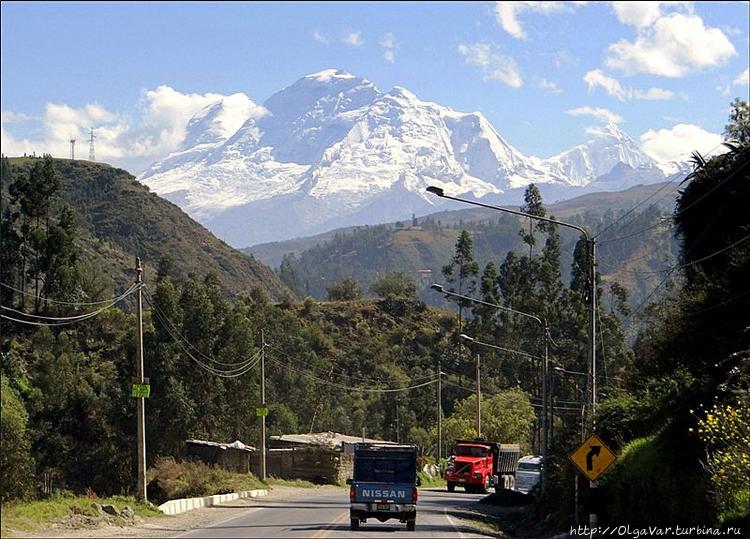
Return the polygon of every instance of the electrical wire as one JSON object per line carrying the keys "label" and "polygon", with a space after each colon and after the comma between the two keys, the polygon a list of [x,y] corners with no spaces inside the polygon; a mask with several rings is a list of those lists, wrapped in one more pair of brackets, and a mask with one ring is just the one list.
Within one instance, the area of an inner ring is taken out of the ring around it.
{"label": "electrical wire", "polygon": [[162,318],[160,314],[155,311],[156,318],[160,321],[167,332],[183,351],[187,356],[202,368],[214,375],[226,378],[233,378],[244,374],[256,366],[260,359],[262,350],[258,351],[255,355],[248,359],[240,362],[234,363],[238,367],[231,369],[218,369],[210,365],[205,363],[193,356],[185,345],[186,344],[194,348],[189,342],[185,341],[173,333]]}
{"label": "electrical wire", "polygon": [[[635,317],[636,314],[639,314],[646,305],[648,301],[664,283],[666,283],[672,273],[675,271],[676,267],[675,267],[668,271],[664,277],[641,302],[624,321],[626,323]],[[726,208],[729,203],[728,199],[717,212],[716,211],[710,222],[703,229],[695,241],[685,252],[685,256],[689,255],[716,221]]]}
{"label": "electrical wire", "polygon": [[[645,199],[639,202],[624,214],[595,235],[594,239],[601,237],[606,232],[634,211],[639,207],[661,191],[667,187],[672,186],[672,190],[666,193],[658,200],[660,200],[673,192],[675,188],[679,186],[676,179],[666,183],[659,189],[655,191]],[[626,223],[627,224],[633,221],[632,219]],[[623,228],[621,226],[617,228]]]}
{"label": "electrical wire", "polygon": [[368,393],[392,393],[408,391],[414,389],[437,383],[437,378],[418,384],[401,388],[365,388],[349,386],[326,380],[319,378],[308,372],[300,370],[285,362],[271,356],[268,358],[270,362],[279,366],[308,377],[320,383],[349,391],[354,391]]}
{"label": "electrical wire", "polygon": [[[379,381],[367,378],[351,375],[341,369],[337,369],[334,367],[329,367],[325,369],[329,372],[325,375],[328,376],[335,372],[336,373],[349,378],[353,381],[359,381],[368,384],[379,383]],[[284,351],[275,345],[267,344],[267,347],[275,350],[279,355],[284,357],[287,361],[294,361],[290,357],[285,354]],[[410,383],[434,378],[433,374],[413,378],[409,378]],[[307,366],[313,369],[308,364]]]}
{"label": "electrical wire", "polygon": [[749,239],[750,239],[750,233],[748,235],[733,243],[715,252],[700,259],[681,265],[677,265],[660,270],[655,270],[651,271],[645,270],[622,270],[627,272],[639,275],[652,274],[659,274],[665,272],[670,272],[685,268],[705,261],[724,252]]}
{"label": "electrical wire", "polygon": [[598,241],[599,244],[606,244],[631,238],[639,235],[645,232],[661,226],[667,221],[672,221],[672,223],[667,230],[673,229],[675,225],[674,226],[673,216],[663,218],[660,222],[650,226],[628,234],[626,235],[614,238],[601,240]]}
{"label": "electrical wire", "polygon": [[161,310],[147,293],[145,293],[144,297],[154,313],[158,316],[163,325],[168,325],[175,334],[201,357],[206,361],[212,362],[224,367],[235,367],[244,364],[245,361],[230,363],[219,361],[205,354],[191,343],[189,341],[184,335],[180,333],[175,324],[171,322],[167,316]]}
{"label": "electrical wire", "polygon": [[[60,305],[73,306],[75,307],[84,306],[102,305],[108,303],[118,298],[113,298],[92,302],[69,302],[40,297],[34,294],[23,291],[0,281],[0,286],[12,290],[25,296]],[[131,289],[137,285],[133,284],[131,288]]]}
{"label": "electrical wire", "polygon": [[30,325],[52,327],[69,325],[90,319],[97,316],[113,306],[136,290],[138,286],[133,286],[128,292],[122,295],[107,305],[95,311],[74,317],[55,318],[49,317],[44,317],[37,315],[33,315],[12,309],[8,307],[0,305],[0,308],[9,311],[25,316],[45,320],[52,320],[50,321],[36,321],[20,319],[2,314],[0,314],[0,318],[23,324]]}
{"label": "electrical wire", "polygon": [[[680,183],[676,183],[679,177],[677,177],[666,183],[661,187],[643,200],[639,202],[624,214],[614,221],[609,225],[595,235],[594,239],[601,237],[606,231],[610,229],[642,205],[668,186],[672,186],[674,188],[660,197],[657,201],[664,198],[673,192],[675,188],[679,187]],[[723,145],[723,143],[719,143],[706,153],[704,157],[709,157],[712,153]],[[604,240],[608,242],[613,240]],[[628,222],[632,222],[632,218],[631,220]],[[605,243],[603,241],[599,243]]]}
{"label": "electrical wire", "polygon": [[[90,317],[93,313],[86,313],[69,317],[55,317],[26,313],[0,304],[0,309],[12,312],[23,316],[40,320],[49,320],[57,322],[60,321],[76,321]],[[137,285],[135,284],[120,296],[111,300],[109,304],[94,312],[98,313],[112,306],[126,297],[137,289]]]}

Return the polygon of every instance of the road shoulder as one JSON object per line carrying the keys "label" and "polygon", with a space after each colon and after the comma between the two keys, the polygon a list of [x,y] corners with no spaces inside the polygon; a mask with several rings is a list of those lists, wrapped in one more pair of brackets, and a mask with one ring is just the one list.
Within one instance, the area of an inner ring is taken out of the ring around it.
{"label": "road shoulder", "polygon": [[59,524],[31,533],[27,532],[13,531],[7,536],[14,538],[94,538],[108,537],[119,538],[142,538],[172,537],[199,528],[205,527],[240,515],[245,511],[257,505],[260,501],[293,499],[302,496],[310,496],[312,492],[323,493],[332,493],[340,491],[342,487],[326,485],[314,489],[297,487],[277,486],[272,489],[267,496],[260,498],[244,498],[218,505],[198,509],[172,516],[163,516],[137,520],[133,526],[122,526],[100,525],[94,527],[72,528]]}

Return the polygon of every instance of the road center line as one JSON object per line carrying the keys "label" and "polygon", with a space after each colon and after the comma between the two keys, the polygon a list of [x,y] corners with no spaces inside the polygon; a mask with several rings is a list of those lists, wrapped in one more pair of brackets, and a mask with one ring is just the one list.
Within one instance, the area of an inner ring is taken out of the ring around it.
{"label": "road center line", "polygon": [[348,512],[344,512],[338,516],[329,524],[325,525],[323,529],[319,530],[310,537],[314,539],[319,539],[327,537],[336,525],[346,520],[349,514]]}

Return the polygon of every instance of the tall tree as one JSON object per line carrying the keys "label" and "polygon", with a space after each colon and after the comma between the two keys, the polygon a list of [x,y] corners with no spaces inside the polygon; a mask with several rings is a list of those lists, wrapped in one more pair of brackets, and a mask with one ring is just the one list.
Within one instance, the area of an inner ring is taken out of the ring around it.
{"label": "tall tree", "polygon": [[[546,211],[543,205],[541,194],[536,185],[532,183],[527,188],[524,195],[524,200],[525,204],[520,208],[521,212],[540,217],[545,217]],[[525,243],[529,245],[529,258],[533,253],[533,248],[536,244],[536,240],[534,234],[534,230],[545,231],[547,227],[547,223],[543,221],[538,221],[527,217],[529,225],[528,232],[523,230],[519,231],[519,234]]]}
{"label": "tall tree", "polygon": [[725,127],[724,133],[730,141],[738,142],[741,144],[750,144],[750,102],[737,98],[732,102],[729,122]]}
{"label": "tall tree", "polygon": [[[455,252],[450,263],[442,268],[442,272],[450,286],[450,290],[459,294],[469,296],[473,295],[476,289],[476,280],[479,270],[478,263],[474,260],[472,239],[470,234],[467,230],[462,230],[457,240],[455,247]],[[459,330],[460,332],[463,309],[471,305],[470,301],[464,300],[459,300]]]}

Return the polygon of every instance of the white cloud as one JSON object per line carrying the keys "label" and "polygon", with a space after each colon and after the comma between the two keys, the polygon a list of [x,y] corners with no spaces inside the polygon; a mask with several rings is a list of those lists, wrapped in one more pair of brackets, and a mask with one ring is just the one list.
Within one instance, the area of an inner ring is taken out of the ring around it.
{"label": "white cloud", "polygon": [[547,80],[547,78],[539,77],[535,79],[538,87],[548,91],[553,94],[558,95],[564,92],[559,87],[556,82]]}
{"label": "white cloud", "polygon": [[[155,89],[143,91],[139,102],[135,119],[109,111],[99,104],[89,104],[77,109],[64,104],[48,103],[43,117],[39,120],[43,135],[36,139],[17,138],[5,128],[16,118],[26,116],[10,111],[4,111],[2,117],[2,152],[8,155],[20,155],[24,153],[49,153],[58,157],[68,157],[70,153],[70,138],[76,138],[76,155],[80,158],[88,157],[88,135],[90,126],[95,128],[95,151],[97,160],[111,163],[137,174],[152,162],[178,149],[185,136],[185,128],[191,117],[204,108],[228,96],[213,93],[199,94],[185,94],[163,84]],[[258,114],[262,114],[262,107],[258,107]]]}
{"label": "white cloud", "polygon": [[623,39],[610,45],[605,63],[608,67],[619,69],[628,74],[647,73],[668,77],[681,77],[691,72],[719,65],[737,54],[735,48],[720,29],[705,26],[701,18],[693,14],[672,13],[659,17],[652,25],[638,28],[636,40],[632,42]]}
{"label": "white cloud", "polygon": [[505,31],[513,37],[519,39],[524,39],[527,37],[518,20],[518,15],[525,11],[540,13],[547,15],[556,12],[567,12],[572,11],[573,7],[584,4],[585,2],[536,1],[535,1],[498,1],[495,5],[495,14],[497,22]]}
{"label": "white cloud", "polygon": [[604,108],[596,108],[586,106],[567,110],[566,112],[570,115],[575,116],[589,115],[594,117],[604,123],[611,123],[616,124],[622,122],[623,118],[617,114]]}
{"label": "white cloud", "polygon": [[640,136],[641,146],[644,152],[658,162],[665,163],[672,161],[687,161],[694,150],[705,154],[715,149],[722,142],[723,138],[720,134],[712,133],[692,124],[678,124],[670,129],[648,130]]}
{"label": "white cloud", "polygon": [[394,34],[388,32],[383,36],[379,42],[379,45],[384,48],[383,58],[387,61],[391,63],[395,63],[395,49],[396,45],[395,38]]}
{"label": "white cloud", "polygon": [[348,34],[343,38],[343,42],[349,45],[360,47],[363,43],[363,41],[361,36],[361,32],[357,31],[358,32],[352,32]]}
{"label": "white cloud", "polygon": [[660,2],[642,1],[616,1],[611,3],[619,21],[639,28],[648,26],[655,22],[661,15]]}
{"label": "white cloud", "polygon": [[311,34],[314,40],[327,45],[331,42],[330,36],[324,33],[314,30]]}
{"label": "white cloud", "polygon": [[747,68],[735,78],[732,84],[735,86],[746,86],[750,85],[750,68]]}
{"label": "white cloud", "polygon": [[635,89],[622,86],[618,80],[605,74],[602,70],[597,69],[585,73],[584,80],[588,86],[589,91],[597,87],[601,87],[611,96],[616,98],[621,101],[640,100],[666,100],[671,99],[675,96],[671,91],[653,87],[646,90]]}
{"label": "white cloud", "polygon": [[483,42],[467,45],[459,43],[458,52],[463,56],[466,63],[480,67],[483,75],[483,80],[496,80],[514,88],[518,88],[523,85],[523,81],[520,75],[517,65],[513,59],[502,54],[489,44]]}
{"label": "white cloud", "polygon": [[12,111],[2,111],[0,118],[0,122],[3,124],[15,123],[19,123],[33,120],[35,119],[33,116],[21,113],[17,113]]}

